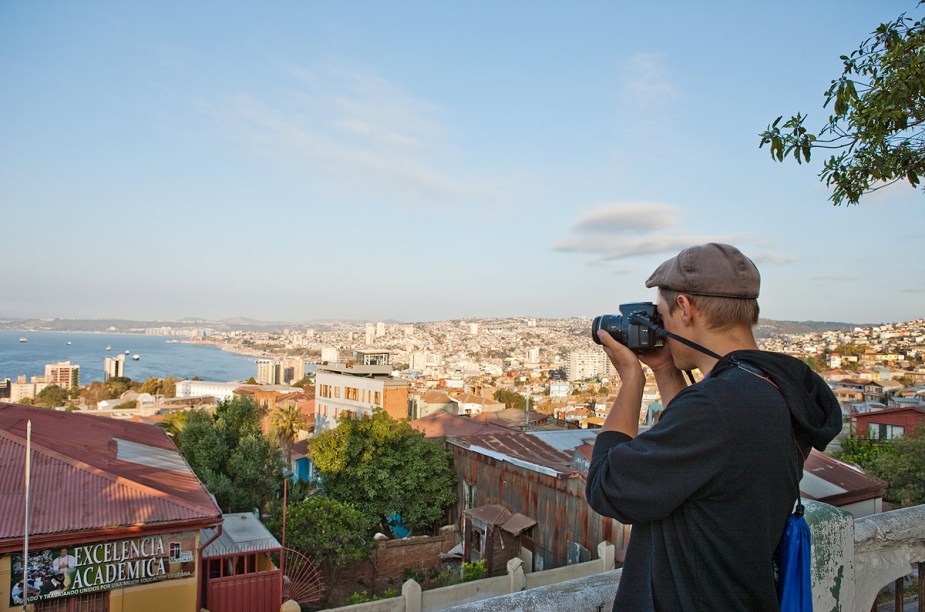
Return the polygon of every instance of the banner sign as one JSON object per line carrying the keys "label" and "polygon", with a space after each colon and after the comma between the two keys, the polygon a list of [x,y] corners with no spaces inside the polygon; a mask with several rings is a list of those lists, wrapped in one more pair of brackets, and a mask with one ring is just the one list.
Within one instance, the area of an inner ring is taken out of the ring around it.
{"label": "banner sign", "polygon": [[43,550],[31,551],[28,558],[27,583],[23,582],[23,554],[11,554],[11,606],[23,604],[23,593],[27,593],[29,602],[102,591],[165,580],[190,577],[195,574],[196,562],[195,548],[196,540],[195,533],[187,532],[151,536]]}

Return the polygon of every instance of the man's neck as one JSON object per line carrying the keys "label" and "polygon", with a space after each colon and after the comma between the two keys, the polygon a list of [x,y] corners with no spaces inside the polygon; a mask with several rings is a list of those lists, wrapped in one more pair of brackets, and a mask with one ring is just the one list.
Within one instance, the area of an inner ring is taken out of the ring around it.
{"label": "man's neck", "polygon": [[[724,331],[707,330],[695,335],[699,337],[693,341],[709,349],[722,356],[738,350],[754,350],[758,349],[751,327],[735,327]],[[717,359],[698,351],[694,358],[700,371],[705,374],[711,371],[717,363]]]}

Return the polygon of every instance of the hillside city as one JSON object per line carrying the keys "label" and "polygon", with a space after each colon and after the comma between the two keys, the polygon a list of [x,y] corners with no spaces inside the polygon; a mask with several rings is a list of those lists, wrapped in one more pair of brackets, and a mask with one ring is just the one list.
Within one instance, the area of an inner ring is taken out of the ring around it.
{"label": "hillside city", "polygon": [[[433,388],[472,393],[488,398],[503,387],[531,397],[533,408],[550,413],[567,406],[586,405],[590,397],[615,392],[620,383],[602,350],[591,341],[590,320],[580,318],[552,319],[524,318],[471,319],[418,323],[383,323],[327,322],[310,327],[288,327],[273,331],[223,330],[197,325],[166,325],[132,330],[150,335],[176,337],[185,342],[211,344],[224,350],[255,357],[254,383],[266,385],[290,385],[311,374],[313,365],[353,360],[355,351],[388,352],[391,377],[408,382],[410,398]],[[883,400],[893,404],[904,395],[912,396],[925,381],[925,318],[911,321],[801,333],[780,333],[778,324],[765,320],[755,329],[760,348],[788,354],[806,360],[833,385],[847,378],[876,381],[884,391],[877,396],[859,397],[852,410],[864,410],[864,403]],[[16,401],[33,398],[51,381],[33,373],[15,373],[17,378],[7,382],[6,396]],[[653,385],[646,399],[657,401],[657,391]],[[78,367],[101,367],[96,364],[72,364]],[[595,404],[598,414],[608,406]],[[571,398],[582,393],[588,397]]]}
{"label": "hillside city", "polygon": [[[105,358],[104,364],[49,363],[43,374],[19,373],[0,379],[0,425],[12,431],[31,418],[50,461],[63,461],[60,470],[95,465],[86,475],[77,470],[75,485],[94,490],[98,468],[141,483],[198,508],[200,541],[218,543],[201,551],[205,579],[198,600],[222,610],[221,581],[257,576],[261,581],[238,585],[267,598],[267,611],[288,599],[307,609],[355,604],[379,598],[402,598],[395,587],[412,582],[431,595],[434,610],[473,597],[466,582],[478,580],[505,590],[552,570],[577,579],[612,569],[627,545],[630,527],[592,512],[585,499],[584,486],[594,440],[621,384],[602,349],[591,340],[591,320],[521,317],[412,323],[334,321],[276,329],[222,329],[201,322],[135,327],[131,331],[184,343],[205,344],[254,358],[253,377],[236,381],[152,379],[136,382],[124,377],[125,354]],[[844,430],[825,452],[807,456],[800,493],[807,499],[833,505],[857,519],[884,513],[898,500],[888,500],[887,483],[836,457],[856,439],[900,440],[925,420],[925,318],[868,326],[824,325],[799,333],[785,333],[783,323],[762,320],[755,332],[761,348],[802,358],[828,382],[841,406]],[[640,427],[652,426],[663,406],[650,371],[639,416]],[[34,595],[52,598],[61,586],[42,576],[35,578]],[[80,385],[82,367],[105,368],[105,381]],[[315,538],[317,526],[331,520],[347,535]],[[336,432],[347,430],[364,452],[338,446]],[[271,559],[283,550],[302,565],[281,569]],[[283,505],[291,512],[288,541],[280,528]],[[401,453],[381,440],[404,439]],[[50,564],[57,549],[48,548],[41,563]],[[261,532],[262,553],[248,540]],[[21,600],[22,584],[13,589],[12,601]],[[78,418],[69,425],[51,414]],[[248,522],[236,537],[235,521]],[[482,597],[496,587],[479,586]],[[238,566],[223,562],[233,553]],[[115,581],[102,588],[133,584]]]}

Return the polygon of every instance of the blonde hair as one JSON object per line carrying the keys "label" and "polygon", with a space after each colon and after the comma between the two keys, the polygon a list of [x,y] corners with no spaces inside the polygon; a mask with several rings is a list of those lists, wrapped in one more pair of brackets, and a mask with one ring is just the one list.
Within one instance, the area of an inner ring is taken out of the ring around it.
{"label": "blonde hair", "polygon": [[759,316],[759,306],[756,298],[736,298],[705,296],[680,292],[665,288],[659,287],[659,292],[667,304],[670,312],[674,312],[677,307],[677,296],[682,294],[687,296],[690,301],[706,318],[708,328],[718,330],[725,330],[733,327],[746,326],[750,328],[757,325]]}

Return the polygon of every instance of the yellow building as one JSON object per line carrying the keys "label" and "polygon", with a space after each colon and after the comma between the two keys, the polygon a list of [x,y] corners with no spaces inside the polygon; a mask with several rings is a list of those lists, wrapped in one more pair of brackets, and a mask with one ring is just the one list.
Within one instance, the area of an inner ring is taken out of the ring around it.
{"label": "yellow building", "polygon": [[[201,565],[202,529],[216,528],[221,522],[221,511],[162,429],[147,425],[86,415],[0,403],[0,496],[0,612],[20,611],[26,597],[32,611],[199,611],[203,577]],[[26,432],[28,422],[32,424],[29,501],[29,551],[24,557]]]}

